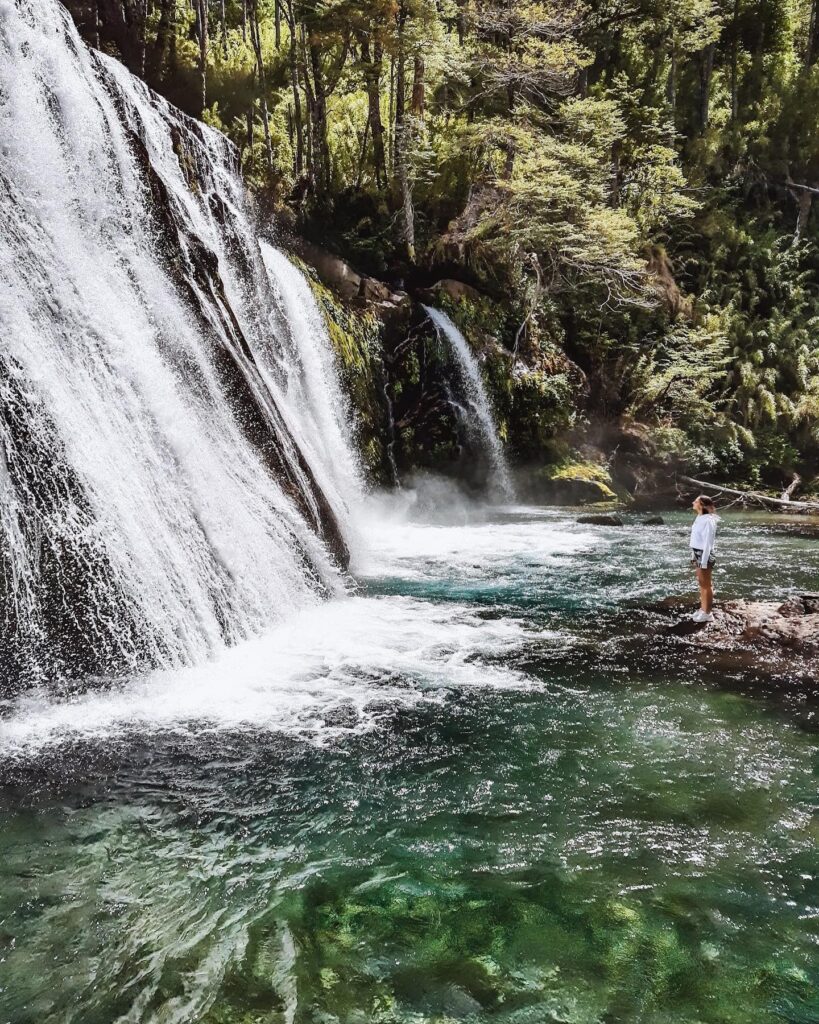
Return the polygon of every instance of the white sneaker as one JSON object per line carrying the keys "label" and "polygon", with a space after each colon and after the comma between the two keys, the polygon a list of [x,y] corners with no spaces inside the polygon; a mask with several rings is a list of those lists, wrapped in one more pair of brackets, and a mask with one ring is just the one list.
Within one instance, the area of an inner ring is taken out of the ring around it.
{"label": "white sneaker", "polygon": [[692,620],[699,623],[709,622],[713,621],[713,614],[699,609],[692,616]]}

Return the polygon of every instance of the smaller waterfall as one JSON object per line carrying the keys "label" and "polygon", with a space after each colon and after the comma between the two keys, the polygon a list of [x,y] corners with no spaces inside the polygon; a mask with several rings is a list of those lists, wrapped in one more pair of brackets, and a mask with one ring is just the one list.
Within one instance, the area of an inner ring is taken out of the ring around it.
{"label": "smaller waterfall", "polygon": [[490,490],[507,499],[513,498],[514,490],[510,474],[477,361],[462,333],[445,313],[432,307],[424,306],[439,336],[446,340],[454,357],[462,390],[460,397],[466,414],[467,427],[471,440],[479,447],[487,462],[489,469],[488,485]]}

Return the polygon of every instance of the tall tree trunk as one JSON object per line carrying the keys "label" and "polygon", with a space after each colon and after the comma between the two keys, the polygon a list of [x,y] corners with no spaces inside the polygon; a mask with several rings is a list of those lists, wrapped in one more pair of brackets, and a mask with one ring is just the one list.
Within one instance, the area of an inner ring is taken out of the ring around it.
{"label": "tall tree trunk", "polygon": [[370,129],[370,122],[369,119],[365,122],[364,130],[361,136],[361,140],[358,167],[355,186],[356,190],[360,190],[362,182],[367,146]]}
{"label": "tall tree trunk", "polygon": [[273,172],[273,159],[266,94],[266,79],[260,37],[257,0],[252,0],[250,15],[250,28],[251,40],[256,60],[258,79],[260,102],[262,114],[267,167],[269,172]]}
{"label": "tall tree trunk", "polygon": [[176,76],[178,67],[177,40],[177,4],[178,0],[170,0],[170,11],[169,36],[166,78],[171,80]]}
{"label": "tall tree trunk", "polygon": [[130,20],[135,41],[134,70],[138,76],[144,78],[145,74],[147,44],[146,39],[147,17],[147,0],[131,0],[131,4],[125,4],[130,10]]}
{"label": "tall tree trunk", "polygon": [[399,32],[399,44],[398,53],[396,58],[395,79],[394,102],[394,122],[397,134],[398,127],[404,120],[405,111],[406,91],[405,61],[403,51],[403,32]]}
{"label": "tall tree trunk", "polygon": [[795,197],[798,209],[798,213],[794,241],[795,242],[805,237],[812,207],[813,193],[806,190],[798,190]]}
{"label": "tall tree trunk", "polygon": [[670,50],[670,61],[666,92],[667,101],[672,112],[672,114],[676,112],[677,88],[676,90],[677,68],[677,59],[676,42],[672,39]]}
{"label": "tall tree trunk", "polygon": [[194,5],[196,19],[195,24],[195,29],[199,47],[200,100],[202,112],[207,108],[207,58],[208,36],[208,7],[207,0],[194,0]]}
{"label": "tall tree trunk", "polygon": [[313,81],[313,91],[311,107],[315,171],[316,182],[321,192],[326,196],[330,186],[330,159],[327,132],[327,118],[326,103],[327,95],[321,58],[321,47],[316,37],[311,33],[308,37],[308,49]]}
{"label": "tall tree trunk", "polygon": [[299,83],[297,40],[295,16],[291,2],[285,10],[290,38],[289,49],[289,68],[290,82],[293,100],[294,156],[294,168],[296,175],[301,175],[304,168],[304,146],[302,110]]}
{"label": "tall tree trunk", "polygon": [[281,46],[281,4],[280,0],[275,0],[274,5],[274,18],[275,40],[275,44],[277,51]]}
{"label": "tall tree trunk", "polygon": [[392,171],[395,165],[395,133],[394,129],[395,121],[395,96],[396,62],[394,54],[390,61],[389,103],[388,106],[388,122],[390,134],[388,150],[390,157],[390,171]]}
{"label": "tall tree trunk", "polygon": [[304,120],[306,141],[306,164],[309,186],[314,193],[317,188],[317,170],[321,155],[317,153],[313,130],[314,120],[313,108],[314,104],[314,92],[308,68],[307,55],[308,51],[307,36],[304,23],[299,24],[299,56],[298,67],[303,86],[306,106],[306,115]]}
{"label": "tall tree trunk", "polygon": [[734,0],[732,18],[731,70],[730,77],[731,124],[736,125],[738,118],[738,26],[739,0]]}
{"label": "tall tree trunk", "polygon": [[[408,165],[407,152],[407,138],[400,138],[397,170],[400,187],[403,237],[407,259],[413,265],[416,260],[415,231],[414,224],[414,211]],[[400,135],[405,136],[407,129],[405,123],[401,129]]]}
{"label": "tall tree trunk", "polygon": [[148,63],[149,82],[154,86],[162,81],[165,61],[168,51],[170,34],[175,32],[175,12],[176,0],[160,0],[160,16],[157,28],[157,32]]}
{"label": "tall tree trunk", "polygon": [[227,38],[226,17],[225,0],[220,0],[220,16],[221,38],[224,59],[227,60],[228,54]]}
{"label": "tall tree trunk", "polygon": [[714,61],[715,43],[711,42],[700,52],[700,107],[699,112],[701,133],[707,129],[709,122],[710,92]]}
{"label": "tall tree trunk", "polygon": [[424,78],[425,70],[425,62],[423,57],[420,53],[415,55],[414,60],[413,81],[411,99],[411,112],[417,117],[423,119],[425,111],[425,82]]}
{"label": "tall tree trunk", "polygon": [[399,193],[402,230],[402,237],[408,261],[413,264],[416,258],[415,245],[414,217],[409,170],[409,153],[410,139],[405,114],[405,99],[406,91],[404,41],[404,27],[408,13],[405,2],[401,0],[396,16],[398,31],[398,48],[396,72],[395,154],[395,166]]}
{"label": "tall tree trunk", "polygon": [[384,145],[384,131],[380,108],[380,84],[383,58],[382,47],[379,41],[375,40],[372,56],[370,52],[369,38],[363,31],[359,36],[362,62],[364,66],[365,83],[368,100],[368,124],[372,135],[373,145],[373,163],[376,186],[380,189],[386,182],[386,169]]}
{"label": "tall tree trunk", "polygon": [[819,58],[819,0],[812,0],[811,4],[808,34],[808,40],[805,58],[805,65],[809,68],[813,66]]}

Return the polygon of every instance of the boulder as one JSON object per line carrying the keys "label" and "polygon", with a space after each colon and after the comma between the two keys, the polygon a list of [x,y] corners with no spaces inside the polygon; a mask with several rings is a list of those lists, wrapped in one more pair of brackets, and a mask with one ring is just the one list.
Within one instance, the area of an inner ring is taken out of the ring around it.
{"label": "boulder", "polygon": [[578,460],[553,466],[542,467],[533,473],[528,481],[529,489],[534,500],[557,505],[583,505],[609,503],[619,500],[613,488],[611,479],[605,467],[595,462]]}
{"label": "boulder", "polygon": [[786,617],[791,617],[815,614],[819,613],[819,593],[804,593],[792,597],[779,607],[779,613]]}
{"label": "boulder", "polygon": [[[780,601],[756,601],[736,600],[723,602],[715,606],[713,619],[710,623],[700,624],[686,618],[668,627],[668,632],[687,637],[690,641],[707,650],[723,654],[732,650],[749,650],[812,658],[819,656],[819,594],[803,594],[790,598],[784,604]],[[682,610],[680,598],[672,598],[656,604],[654,610],[667,614]],[[693,610],[696,604],[693,598],[686,602],[685,610]]]}
{"label": "boulder", "polygon": [[665,525],[665,521],[662,516],[651,516],[643,520],[642,525],[647,526],[656,526]]}
{"label": "boulder", "polygon": [[760,647],[786,648],[802,654],[819,654],[819,612],[798,611],[796,602],[787,602],[788,614],[782,614],[782,604],[775,601],[752,602],[739,600],[725,603],[715,611],[715,617],[709,628],[696,636],[698,641],[707,645],[747,643]]}
{"label": "boulder", "polygon": [[590,514],[578,517],[577,522],[581,524],[622,527],[625,523],[620,516],[616,514]]}
{"label": "boulder", "polygon": [[362,289],[363,279],[348,263],[319,246],[299,239],[295,247],[297,254],[314,268],[321,282],[332,289],[343,299],[350,301],[359,297]]}
{"label": "boulder", "polygon": [[426,290],[432,297],[438,297],[443,294],[453,300],[458,301],[462,299],[467,299],[473,302],[481,300],[481,294],[473,287],[463,282],[453,279],[442,279]]}
{"label": "boulder", "polygon": [[359,297],[367,301],[376,302],[388,301],[391,296],[390,290],[386,285],[374,278],[368,277],[360,278]]}

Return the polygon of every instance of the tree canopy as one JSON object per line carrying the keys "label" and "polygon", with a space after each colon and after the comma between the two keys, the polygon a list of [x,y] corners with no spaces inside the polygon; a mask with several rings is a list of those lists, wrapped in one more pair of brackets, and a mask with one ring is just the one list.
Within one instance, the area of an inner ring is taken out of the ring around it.
{"label": "tree canopy", "polygon": [[267,210],[339,251],[371,273],[423,283],[440,267],[450,267],[511,306],[523,327],[508,344],[562,348],[585,376],[588,400],[612,416],[640,415],[685,435],[703,459],[765,464],[776,448],[781,466],[808,456],[819,444],[817,256],[815,202],[819,188],[819,0],[70,0],[84,33],[183,108],[225,131],[238,147],[243,173]]}

